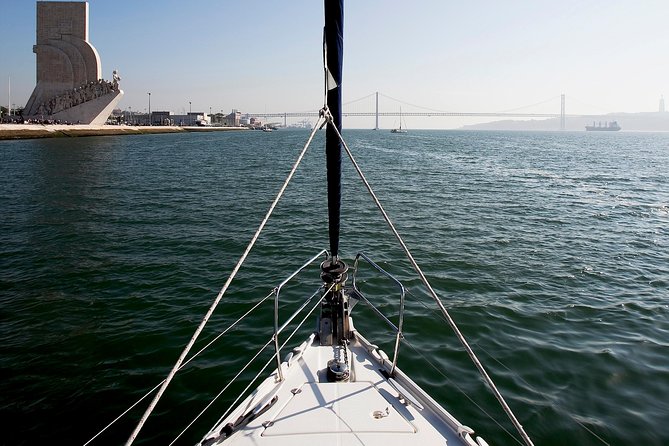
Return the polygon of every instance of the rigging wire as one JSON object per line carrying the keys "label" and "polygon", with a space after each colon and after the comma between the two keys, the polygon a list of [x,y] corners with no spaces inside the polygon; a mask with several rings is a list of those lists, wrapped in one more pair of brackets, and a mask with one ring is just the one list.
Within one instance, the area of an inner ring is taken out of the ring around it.
{"label": "rigging wire", "polygon": [[[519,443],[522,444],[519,440],[503,427],[490,415],[462,390],[439,369],[424,356],[413,346],[407,342],[407,344],[419,355],[424,359],[445,378],[471,402],[475,405],[496,424]],[[425,309],[437,315],[447,322],[444,316],[439,312],[434,309],[429,308],[423,301],[408,288],[406,290],[408,295],[414,298],[416,302],[420,303]],[[472,343],[475,345],[481,350],[490,358],[496,362],[502,367],[513,374],[515,372],[504,364],[500,360],[490,353],[477,342]],[[586,431],[592,435],[603,444],[607,446],[611,445],[593,431],[576,419],[573,420]],[[532,387],[521,375],[514,375],[528,388]],[[544,401],[549,402],[547,398]]]}
{"label": "rigging wire", "polygon": [[126,446],[131,446],[137,436],[148,418],[152,412],[192,347],[207,323],[239,270],[256,242],[295,173],[306,153],[316,133],[325,123],[322,116],[319,118],[307,141],[280,190],[248,245],[227,280],[186,346],[143,415],[135,429],[126,442]]}
{"label": "rigging wire", "polygon": [[[213,404],[234,382],[251,364],[274,340],[273,336],[247,363],[228,383],[205,407],[172,441],[169,446],[173,445]],[[275,360],[273,354],[261,369],[238,396],[223,415],[218,420],[213,426],[217,426],[231,411],[237,404],[242,397],[265,371],[270,364]],[[306,320],[320,304],[327,293],[331,291],[334,286],[334,283],[327,292],[323,294],[308,313],[304,317],[292,332],[281,345],[281,349],[287,344],[302,326]]]}
{"label": "rigging wire", "polygon": [[[611,445],[584,424],[577,419],[573,419],[577,424],[585,430],[592,435],[603,444],[607,446]],[[475,342],[474,344],[487,355],[505,369],[510,372],[514,372],[498,359],[492,355],[487,351],[479,344]],[[525,384],[528,388],[532,386],[521,376],[517,376],[518,379]],[[546,397],[546,402],[549,402],[547,398]]]}
{"label": "rigging wire", "polygon": [[[438,368],[431,360],[424,355],[412,344],[408,340],[406,333],[403,333],[404,339],[407,345],[418,355],[424,360],[436,371],[461,393],[488,418],[513,439],[518,443],[522,445],[523,443],[503,426],[471,397],[459,386],[444,373],[442,368]],[[407,294],[415,299],[415,301],[421,304],[427,311],[435,313],[445,321],[446,320],[441,313],[430,308],[419,297],[414,294],[411,290],[407,289]]]}
{"label": "rigging wire", "polygon": [[405,334],[404,340],[407,346],[408,346],[434,369],[461,393],[487,417],[497,425],[501,429],[519,444],[522,445],[524,444],[503,426],[460,387],[454,382],[439,368],[424,355],[412,344],[407,339]]}
{"label": "rigging wire", "polygon": [[[169,444],[170,446],[174,444],[200,417],[205,412],[210,408],[213,404],[234,382],[253,362],[273,341],[271,337],[260,349],[238,372],[228,383],[200,412]],[[271,363],[274,357],[271,357],[267,364]],[[236,402],[230,407],[233,407]],[[264,371],[264,368],[260,371]],[[246,388],[244,392],[247,390]]]}
{"label": "rigging wire", "polygon": [[512,422],[525,442],[529,446],[533,446],[533,443],[497,388],[473,350],[439,298],[394,226],[367,180],[352,154],[347,144],[334,124],[328,110],[326,110],[327,123],[334,129],[344,148],[353,166],[367,189],[386,222],[401,246],[410,262],[431,296],[436,303],[459,340],[465,349],[481,375],[489,386],[495,397],[503,408],[505,412]]}
{"label": "rigging wire", "polygon": [[[184,362],[179,369],[179,372],[181,370],[192,361],[228,332],[230,331],[252,312],[273,295],[273,291],[271,293],[264,297],[229,326],[208,343],[201,349]],[[87,441],[83,446],[87,446],[89,444],[130,411],[163,384],[165,380],[162,380],[128,408]]]}
{"label": "rigging wire", "polygon": [[[287,338],[281,346],[284,347],[288,341],[292,338],[295,333],[301,326],[305,321],[307,316],[311,315],[314,310],[322,300],[324,298],[320,298],[314,306],[296,328]],[[226,412],[218,419],[215,425],[219,424],[232,410],[234,408],[244,392],[251,386],[249,385],[237,398],[230,406]],[[327,292],[322,296],[324,296],[333,289],[334,285],[331,285]],[[263,370],[267,368],[269,364],[266,364],[263,369]],[[274,354],[270,360],[270,361],[274,361]],[[257,375],[254,379],[254,381],[257,379]]]}

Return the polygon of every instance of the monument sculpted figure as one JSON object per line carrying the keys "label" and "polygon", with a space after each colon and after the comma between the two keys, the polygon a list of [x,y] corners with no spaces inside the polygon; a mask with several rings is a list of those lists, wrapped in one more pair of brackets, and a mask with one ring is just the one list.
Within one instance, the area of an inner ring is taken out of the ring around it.
{"label": "monument sculpted figure", "polygon": [[88,2],[36,1],[37,17],[36,44],[33,48],[36,58],[37,83],[25,107],[24,116],[51,115],[51,119],[89,124],[104,124],[112,110],[124,94],[118,87],[120,77],[115,69],[112,82],[101,80],[101,63],[98,53],[88,40],[88,17],[89,7]]}

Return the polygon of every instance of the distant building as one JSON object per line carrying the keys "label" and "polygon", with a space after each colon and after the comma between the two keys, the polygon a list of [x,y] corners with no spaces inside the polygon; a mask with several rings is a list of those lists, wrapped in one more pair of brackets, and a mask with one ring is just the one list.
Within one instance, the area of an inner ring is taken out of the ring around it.
{"label": "distant building", "polygon": [[661,98],[659,102],[659,112],[665,112],[665,104],[663,96],[661,96]]}
{"label": "distant building", "polygon": [[169,125],[173,125],[171,112],[167,111],[151,111],[151,126]]}
{"label": "distant building", "polygon": [[241,125],[246,126],[253,128],[259,128],[263,126],[264,125],[263,121],[259,118],[255,117],[251,117],[247,114],[242,117],[241,121]]}
{"label": "distant building", "polygon": [[233,109],[231,113],[224,117],[223,122],[223,126],[239,127],[241,122],[241,114],[238,110],[234,109]]}
{"label": "distant building", "polygon": [[198,125],[198,122],[205,121],[210,124],[210,116],[203,112],[190,112],[186,114],[175,114],[170,116],[174,123],[174,125],[183,126],[194,126]]}
{"label": "distant building", "polygon": [[124,111],[119,113],[119,121],[132,125],[172,126],[207,126],[212,125],[235,126],[239,126],[239,119],[240,113],[235,110],[231,114],[224,116],[220,114],[211,115],[203,112],[192,112],[184,114],[174,114],[169,111],[152,111],[150,115],[143,113]]}

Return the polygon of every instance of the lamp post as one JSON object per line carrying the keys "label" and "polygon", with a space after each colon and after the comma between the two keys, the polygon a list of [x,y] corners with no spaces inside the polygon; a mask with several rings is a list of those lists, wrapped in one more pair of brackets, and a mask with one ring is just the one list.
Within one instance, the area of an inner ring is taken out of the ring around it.
{"label": "lamp post", "polygon": [[150,127],[152,125],[151,118],[151,94],[152,93],[148,92],[148,118]]}

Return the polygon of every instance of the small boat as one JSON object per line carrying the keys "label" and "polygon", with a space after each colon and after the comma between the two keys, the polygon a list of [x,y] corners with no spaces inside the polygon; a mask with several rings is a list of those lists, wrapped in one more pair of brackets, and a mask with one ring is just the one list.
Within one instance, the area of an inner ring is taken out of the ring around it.
{"label": "small boat", "polygon": [[594,121],[592,126],[587,126],[585,127],[586,131],[617,131],[621,130],[621,128],[616,121],[611,121],[613,122],[606,122],[604,126],[600,121],[597,126],[595,122]]}
{"label": "small boat", "polygon": [[407,130],[402,128],[402,116],[401,107],[400,109],[400,116],[399,114],[400,119],[400,123],[399,128],[397,128],[391,129],[391,133],[407,133]]}
{"label": "small boat", "polygon": [[[393,444],[414,445],[487,446],[487,442],[471,428],[458,420],[401,369],[398,361],[403,335],[405,286],[361,251],[356,255],[350,267],[339,255],[339,233],[341,202],[341,156],[344,151],[421,281],[447,321],[527,445],[533,445],[416,262],[375,195],[342,136],[342,99],[343,0],[325,0],[324,54],[326,75],[326,100],[316,124],[289,175],[252,239],[202,321],[165,380],[146,395],[158,390],[125,445],[131,445],[176,373],[198,354],[185,359],[255,243],[319,129],[326,127],[326,151],[328,203],[329,249],[321,250],[288,276],[253,308],[269,298],[274,300],[273,335],[260,350],[223,389],[219,395],[233,383],[265,348],[274,350],[271,357],[255,378],[266,377],[257,387],[253,388],[254,378],[198,444],[202,446],[227,445],[281,446],[286,445],[378,445]],[[392,334],[392,351],[389,355],[355,328],[352,314],[360,302],[364,304]],[[320,264],[318,280],[314,290],[296,301],[297,311],[280,319],[281,298],[284,288],[291,290],[296,278],[315,264]],[[385,314],[367,293],[358,276],[361,269],[388,283],[396,305],[397,313],[391,316]],[[315,330],[294,348],[284,347],[313,312],[317,312]],[[275,365],[275,370],[264,375],[266,367]]]}
{"label": "small boat", "polygon": [[273,130],[269,127],[263,127],[262,130],[264,132],[272,132]]}

